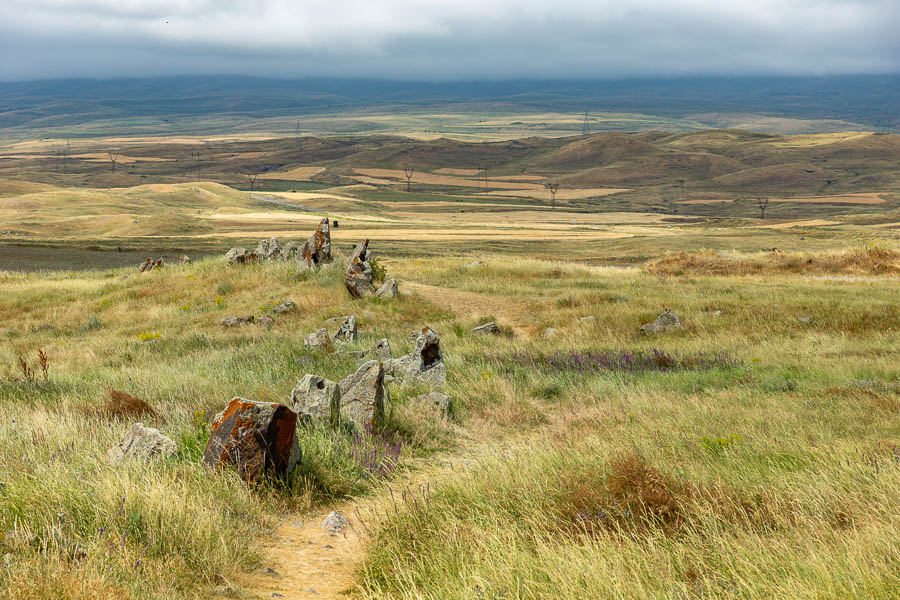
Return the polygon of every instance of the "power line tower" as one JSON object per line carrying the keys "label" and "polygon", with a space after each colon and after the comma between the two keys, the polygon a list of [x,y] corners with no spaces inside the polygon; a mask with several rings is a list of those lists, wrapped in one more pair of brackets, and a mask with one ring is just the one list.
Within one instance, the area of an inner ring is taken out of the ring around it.
{"label": "power line tower", "polygon": [[584,113],[582,135],[585,136],[589,135],[590,129],[589,118],[588,113],[586,110]]}

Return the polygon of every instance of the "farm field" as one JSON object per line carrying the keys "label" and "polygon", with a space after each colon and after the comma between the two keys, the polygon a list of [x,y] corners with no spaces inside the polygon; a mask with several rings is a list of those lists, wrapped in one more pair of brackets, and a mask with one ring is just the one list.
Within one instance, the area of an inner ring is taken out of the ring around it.
{"label": "farm field", "polygon": [[[55,154],[63,139],[7,141],[0,150],[0,598],[209,598],[745,598],[895,599],[900,588],[900,299],[900,136],[859,132],[788,136],[740,131],[601,133],[584,136],[459,141],[429,134],[418,138],[382,134],[281,137],[258,133],[79,139],[64,161]],[[291,405],[292,390],[307,373],[337,382],[355,372],[385,339],[395,359],[413,351],[417,331],[436,330],[447,377],[441,386],[396,377],[385,385],[385,414],[375,427],[351,432],[315,419],[296,428],[301,460],[290,476],[246,483],[236,469],[201,465],[215,417],[234,397]],[[237,245],[253,251],[261,240],[304,243],[327,216],[335,261],[309,271],[292,258],[230,264],[224,253]],[[108,453],[138,420],[170,437],[177,449],[165,458],[111,462]],[[377,284],[395,278],[398,296],[353,298],[345,284],[345,268],[361,240],[368,239]],[[306,337],[324,327],[331,337],[347,315],[355,316],[359,338],[310,348]],[[349,527],[331,536],[321,523],[335,509],[349,519]],[[435,409],[420,397],[436,387],[450,398],[447,409]],[[643,327],[671,310],[680,326],[658,331]],[[146,257],[165,259],[164,268],[138,271]],[[771,202],[763,219],[757,203],[762,196]],[[121,152],[114,172],[108,152]],[[494,321],[492,334],[473,330]],[[506,123],[495,115],[483,127]]]}

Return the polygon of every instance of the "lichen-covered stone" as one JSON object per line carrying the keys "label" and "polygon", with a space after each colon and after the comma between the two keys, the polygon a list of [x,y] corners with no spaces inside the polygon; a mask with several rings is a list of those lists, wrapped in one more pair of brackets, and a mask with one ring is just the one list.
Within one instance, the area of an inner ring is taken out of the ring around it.
{"label": "lichen-covered stone", "polygon": [[335,427],[340,423],[340,406],[341,394],[339,384],[316,375],[306,374],[298,383],[291,393],[290,402],[293,409],[301,421],[314,421],[323,422]]}
{"label": "lichen-covered stone", "polygon": [[300,270],[318,269],[321,265],[331,263],[333,259],[332,254],[329,219],[326,217],[321,220],[314,234],[304,242],[297,255],[297,265]]}
{"label": "lichen-covered stone", "polygon": [[397,298],[399,294],[399,288],[397,282],[394,278],[390,278],[384,282],[384,283],[376,292],[376,296],[393,299]]}
{"label": "lichen-covered stone", "polygon": [[333,345],[327,329],[323,328],[315,332],[311,333],[304,338],[304,345],[310,348],[322,348],[329,352],[333,351]]}
{"label": "lichen-covered stone", "polygon": [[148,427],[139,422],[135,422],[119,444],[110,448],[107,454],[109,461],[115,464],[127,458],[149,460],[158,457],[166,457],[176,452],[176,443],[156,429]]}
{"label": "lichen-covered stone", "polygon": [[343,379],[340,383],[341,404],[340,413],[342,422],[350,423],[359,431],[365,430],[367,426],[376,426],[382,423],[384,418],[384,365],[379,361],[369,361],[361,366],[356,372]]}
{"label": "lichen-covered stone", "polygon": [[681,329],[682,325],[678,316],[674,311],[666,308],[664,312],[659,315],[653,322],[645,324],[640,328],[641,333],[645,335],[650,335],[668,332]]}
{"label": "lichen-covered stone", "polygon": [[451,401],[451,397],[445,394],[438,392],[431,392],[409,399],[408,404],[411,408],[430,412],[443,415],[447,413]]}
{"label": "lichen-covered stone", "polygon": [[282,254],[282,248],[280,243],[277,238],[273,238],[260,240],[255,250],[255,254],[258,258],[262,258],[268,260],[276,260],[281,258]]}
{"label": "lichen-covered stone", "polygon": [[356,341],[358,338],[358,330],[356,317],[353,315],[348,315],[350,316],[344,317],[339,328],[333,337],[333,341],[347,343]]}
{"label": "lichen-covered stone", "polygon": [[288,407],[274,403],[257,402],[237,397],[213,420],[210,438],[202,460],[203,464],[213,468],[234,466],[242,478],[252,485],[266,474],[281,478],[287,478],[300,460],[300,450],[296,436],[297,414]]}
{"label": "lichen-covered stone", "polygon": [[375,294],[376,290],[373,284],[374,276],[370,265],[368,261],[368,247],[369,241],[367,238],[357,246],[351,256],[344,277],[345,286],[352,297],[357,298],[361,298]]}
{"label": "lichen-covered stone", "polygon": [[234,247],[224,254],[229,264],[243,264],[255,261],[257,257],[255,253],[249,252],[243,247]]}
{"label": "lichen-covered stone", "polygon": [[220,322],[220,326],[228,328],[242,326],[255,322],[255,318],[252,314],[245,317],[231,316],[223,318]]}

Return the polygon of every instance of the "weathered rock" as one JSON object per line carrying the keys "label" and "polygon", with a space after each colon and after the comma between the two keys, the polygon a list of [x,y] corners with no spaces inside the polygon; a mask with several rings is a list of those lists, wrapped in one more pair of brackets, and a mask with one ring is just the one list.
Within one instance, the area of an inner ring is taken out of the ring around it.
{"label": "weathered rock", "polygon": [[373,273],[367,258],[369,240],[367,238],[357,246],[352,254],[344,276],[345,286],[352,297],[359,298],[375,294],[376,290],[373,284]]}
{"label": "weathered rock", "polygon": [[546,339],[551,339],[555,337],[558,333],[558,329],[551,327],[547,327],[549,328],[545,328],[541,334],[541,338]]}
{"label": "weathered rock", "polygon": [[256,319],[255,323],[260,326],[269,328],[273,326],[275,322],[274,318],[270,315],[263,315],[257,319]]}
{"label": "weathered rock", "polygon": [[596,321],[596,317],[592,316],[585,316],[579,318],[579,323],[584,324],[588,324],[592,323]]}
{"label": "weathered rock", "polygon": [[333,259],[332,254],[329,219],[327,217],[322,219],[313,235],[304,242],[297,255],[297,264],[300,269],[316,269],[324,264],[331,263]]}
{"label": "weathered rock", "polygon": [[463,266],[463,269],[468,270],[478,268],[484,266],[485,263],[481,261],[474,261]]}
{"label": "weathered rock", "polygon": [[491,321],[476,327],[472,329],[472,333],[477,335],[492,334],[496,334],[500,333],[500,329],[496,322]]}
{"label": "weathered rock", "polygon": [[369,361],[361,366],[358,370],[341,381],[339,385],[340,389],[340,414],[342,422],[352,423],[355,429],[360,431],[365,430],[367,426],[376,426],[384,420],[384,365],[379,361]]}
{"label": "weathered rock", "polygon": [[276,260],[282,258],[282,248],[280,242],[275,238],[273,238],[260,240],[256,248],[255,254],[258,258],[269,260]]}
{"label": "weathered rock", "polygon": [[281,303],[273,309],[273,312],[277,314],[283,314],[281,313],[291,312],[295,310],[297,306],[295,302],[291,300],[288,300]]}
{"label": "weathered rock", "polygon": [[236,467],[241,477],[250,484],[255,483],[266,473],[283,478],[288,477],[300,460],[300,450],[296,436],[297,414],[288,407],[274,403],[256,402],[237,397],[213,420],[211,435],[201,462],[214,468],[228,465]]}
{"label": "weathered rock", "polygon": [[302,421],[316,421],[323,422],[335,427],[339,424],[340,418],[341,390],[339,384],[316,375],[306,374],[298,383],[291,393],[290,402],[293,409]]}
{"label": "weathered rock", "polygon": [[330,353],[333,349],[333,345],[328,333],[327,329],[323,328],[304,337],[304,343],[307,347],[314,348],[322,347]]}
{"label": "weathered rock", "polygon": [[333,341],[338,342],[347,343],[356,341],[358,337],[357,319],[353,314],[348,316],[344,317],[339,328],[333,337]]}
{"label": "weathered rock", "polygon": [[252,315],[249,315],[245,317],[232,316],[226,317],[220,321],[220,325],[227,328],[238,326],[243,326],[254,322],[256,318]]}
{"label": "weathered rock", "polygon": [[151,271],[157,269],[163,268],[165,265],[164,259],[160,257],[155,260],[148,257],[139,267],[139,270],[142,272]]}
{"label": "weathered rock", "polygon": [[174,453],[176,449],[176,443],[156,429],[144,426],[142,423],[138,422],[133,424],[119,444],[110,448],[107,454],[108,460],[114,464],[118,463],[127,458],[149,460],[158,457],[165,457]]}
{"label": "weathered rock", "polygon": [[296,258],[300,251],[301,246],[295,241],[291,241],[285,243],[282,247],[281,252],[283,260],[287,260],[296,259]]}
{"label": "weathered rock", "polygon": [[674,311],[666,308],[664,312],[659,315],[653,322],[645,324],[640,328],[641,334],[650,335],[668,332],[683,328],[682,327],[679,317]]}
{"label": "weathered rock", "polygon": [[322,528],[327,532],[329,536],[334,536],[342,532],[350,526],[349,520],[340,513],[341,512],[333,511],[328,514],[322,524]]}
{"label": "weathered rock", "polygon": [[721,310],[714,310],[712,314],[713,316],[720,317],[724,314],[723,313]]}
{"label": "weathered rock", "polygon": [[186,255],[182,255],[178,261],[182,264],[190,264],[193,262],[191,258],[190,257]]}
{"label": "weathered rock", "polygon": [[446,414],[451,400],[451,396],[438,392],[431,392],[411,398],[408,402],[409,406],[413,408],[433,412],[439,414]]}
{"label": "weathered rock", "polygon": [[813,319],[810,317],[805,315],[801,315],[797,317],[798,321],[803,324],[811,324]]}
{"label": "weathered rock", "polygon": [[392,359],[392,353],[389,341],[385,337],[376,342],[369,351],[368,354],[375,359],[383,362]]}
{"label": "weathered rock", "polygon": [[415,347],[406,360],[406,371],[403,377],[404,382],[418,381],[439,389],[444,384],[446,377],[446,371],[440,346],[440,340],[437,332],[426,326],[417,337]]}
{"label": "weathered rock", "polygon": [[232,247],[225,255],[226,258],[229,264],[243,264],[253,262],[257,259],[256,253],[248,252],[244,247]]}
{"label": "weathered rock", "polygon": [[376,292],[376,296],[394,299],[398,297],[399,293],[399,288],[397,282],[394,278],[390,278],[384,282],[384,283]]}

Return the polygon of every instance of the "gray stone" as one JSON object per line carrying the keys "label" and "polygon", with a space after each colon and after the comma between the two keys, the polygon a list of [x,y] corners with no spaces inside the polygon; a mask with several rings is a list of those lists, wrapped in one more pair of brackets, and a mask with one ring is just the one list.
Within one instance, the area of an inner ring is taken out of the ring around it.
{"label": "gray stone", "polygon": [[251,315],[243,317],[232,316],[226,317],[220,321],[220,325],[227,328],[246,325],[255,321],[255,317]]}
{"label": "gray stone", "polygon": [[558,330],[555,328],[549,327],[545,328],[541,334],[542,339],[552,339],[558,334]]}
{"label": "gray stone", "polygon": [[720,317],[724,314],[723,313],[721,310],[714,310],[712,314],[713,316]]}
{"label": "gray stone", "polygon": [[273,313],[280,314],[296,310],[297,306],[295,302],[291,300],[289,300],[282,302],[273,309]]}
{"label": "gray stone", "polygon": [[373,284],[374,276],[370,265],[368,261],[368,247],[369,241],[367,238],[357,246],[351,256],[345,272],[344,278],[345,286],[352,297],[357,298],[361,298],[375,294],[376,290]]}
{"label": "gray stone", "polygon": [[322,528],[327,532],[329,536],[334,536],[342,532],[350,526],[349,520],[340,513],[341,512],[333,511],[328,514],[322,524]]}
{"label": "gray stone", "polygon": [[643,325],[640,329],[641,333],[645,335],[651,335],[669,332],[682,329],[682,325],[678,316],[674,311],[666,308],[664,312],[659,315],[655,321]]}
{"label": "gray stone", "polygon": [[382,338],[374,344],[368,353],[371,357],[377,360],[384,361],[390,360],[392,357],[392,353],[389,341],[385,338]]}
{"label": "gray stone", "polygon": [[485,263],[481,261],[476,261],[469,263],[463,267],[463,269],[468,270],[477,268],[482,267],[486,264]]}
{"label": "gray stone", "polygon": [[108,459],[111,463],[116,464],[127,458],[144,460],[148,461],[156,457],[166,457],[176,452],[176,443],[156,429],[144,426],[142,423],[138,422],[133,424],[119,444],[110,448],[107,454]]}
{"label": "gray stone", "polygon": [[798,321],[803,324],[811,324],[813,319],[810,317],[805,315],[801,315],[797,317]]}
{"label": "gray stone", "polygon": [[291,241],[284,244],[281,250],[282,254],[282,258],[286,260],[295,259],[299,252],[301,247],[296,241]]}
{"label": "gray stone", "polygon": [[310,348],[317,348],[321,347],[330,352],[333,348],[327,329],[323,328],[304,337],[304,345]]}
{"label": "gray stone", "polygon": [[255,251],[256,256],[268,260],[279,260],[282,256],[282,248],[277,238],[271,238],[267,240],[265,239],[259,241]]}
{"label": "gray stone", "polygon": [[389,278],[376,292],[376,296],[393,299],[397,298],[399,294],[399,288],[397,282],[394,278]]}
{"label": "gray stone", "polygon": [[476,327],[472,329],[472,333],[477,335],[490,334],[496,334],[500,333],[500,329],[496,322],[491,321]]}
{"label": "gray stone", "polygon": [[579,323],[584,324],[588,324],[592,323],[596,321],[596,317],[592,316],[585,316],[580,318],[579,319]]}
{"label": "gray stone", "polygon": [[364,431],[367,426],[376,426],[384,421],[384,399],[385,395],[384,382],[384,365],[379,361],[369,361],[361,366],[358,370],[341,381],[340,385],[341,403],[340,414],[342,422],[352,423],[354,428],[359,431]]}
{"label": "gray stone", "polygon": [[429,327],[424,327],[417,337],[414,349],[406,358],[405,363],[406,371],[403,377],[404,383],[421,382],[436,388],[440,388],[446,380],[446,371],[438,333]]}
{"label": "gray stone", "polygon": [[446,414],[449,408],[451,397],[445,394],[438,392],[430,392],[410,399],[408,403],[410,407],[423,410],[441,414]]}
{"label": "gray stone", "polygon": [[255,253],[249,252],[243,247],[232,247],[225,255],[226,258],[229,264],[243,264],[255,261],[257,257]]}
{"label": "gray stone", "polygon": [[340,327],[334,335],[333,337],[333,341],[347,343],[356,341],[358,338],[358,334],[357,321],[355,315],[348,315],[350,316],[344,317]]}
{"label": "gray stone", "polygon": [[298,383],[291,393],[290,402],[292,408],[302,421],[314,421],[323,422],[335,427],[339,424],[340,416],[341,393],[339,384],[316,375],[306,374]]}
{"label": "gray stone", "polygon": [[274,318],[270,315],[263,315],[257,319],[256,319],[255,323],[259,326],[269,328],[273,326],[275,322]]}

